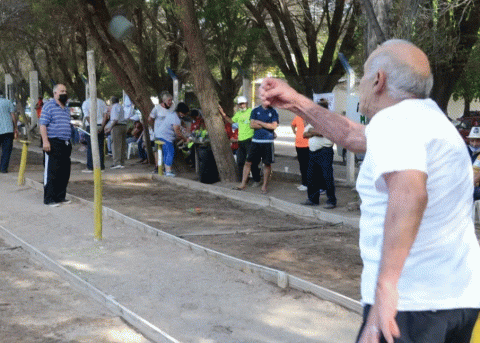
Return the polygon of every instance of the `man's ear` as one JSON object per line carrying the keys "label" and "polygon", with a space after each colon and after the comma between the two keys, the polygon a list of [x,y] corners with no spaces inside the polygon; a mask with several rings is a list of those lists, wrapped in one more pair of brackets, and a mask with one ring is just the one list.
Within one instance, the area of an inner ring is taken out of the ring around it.
{"label": "man's ear", "polygon": [[386,82],[387,82],[386,78],[386,74],[384,70],[381,69],[376,73],[374,83],[374,92],[378,94],[378,93],[382,93],[385,91],[386,87]]}

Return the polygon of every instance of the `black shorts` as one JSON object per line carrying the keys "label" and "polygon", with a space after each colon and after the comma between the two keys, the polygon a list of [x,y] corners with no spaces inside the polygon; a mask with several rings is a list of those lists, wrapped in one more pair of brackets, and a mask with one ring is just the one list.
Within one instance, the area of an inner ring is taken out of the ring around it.
{"label": "black shorts", "polygon": [[[394,343],[443,343],[470,342],[470,338],[479,313],[479,309],[469,309],[464,308],[460,309],[429,311],[399,311],[396,316],[396,320],[402,337],[395,339]],[[357,342],[362,332],[371,307],[369,304],[364,307],[363,320],[364,320],[357,338]],[[380,343],[386,342],[382,336]]]}
{"label": "black shorts", "polygon": [[262,143],[252,142],[250,149],[247,156],[246,161],[257,165],[261,160],[265,165],[269,165],[274,163],[274,147],[273,143]]}

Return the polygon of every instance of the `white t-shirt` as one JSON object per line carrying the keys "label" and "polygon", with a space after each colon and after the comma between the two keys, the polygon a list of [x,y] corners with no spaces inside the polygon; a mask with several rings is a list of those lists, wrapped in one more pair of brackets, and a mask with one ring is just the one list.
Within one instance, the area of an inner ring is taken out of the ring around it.
{"label": "white t-shirt", "polygon": [[162,123],[157,136],[157,132],[155,132],[155,138],[161,138],[169,142],[173,142],[175,139],[176,134],[175,134],[174,130],[174,126],[179,126],[181,125],[181,121],[176,112],[169,112],[165,118],[162,122]]}
{"label": "white t-shirt", "polygon": [[172,110],[164,108],[160,104],[156,104],[150,113],[150,117],[154,119],[154,134],[156,138],[160,138],[161,136],[160,135],[162,123],[168,114],[173,112]]}
{"label": "white t-shirt", "polygon": [[[107,108],[106,103],[102,100],[97,98],[97,125],[101,125],[103,121],[104,116],[107,112]],[[90,117],[90,98],[89,98],[83,102],[82,106],[82,110],[85,118]]]}
{"label": "white t-shirt", "polygon": [[[324,147],[332,147],[333,145],[332,141],[324,137],[314,136],[312,136],[312,137],[308,139],[309,148],[310,149],[308,150],[313,152],[318,150]],[[309,130],[313,129],[313,125],[309,124],[305,127],[304,132],[308,132]]]}
{"label": "white t-shirt", "polygon": [[366,128],[367,152],[357,180],[357,190],[361,196],[360,247],[364,267],[362,273],[361,290],[363,303],[370,304],[374,303],[374,295],[382,247],[384,223],[388,198],[387,188],[383,175],[393,171],[418,170],[427,174],[428,203],[415,241],[404,266],[398,286],[399,296],[398,311],[414,311],[480,307],[480,248],[476,237],[472,218],[473,196],[473,174],[470,160],[465,144],[455,128],[432,100],[407,100],[377,113]]}
{"label": "white t-shirt", "polygon": [[117,121],[117,124],[124,124],[126,123],[124,114],[124,110],[122,106],[118,103],[116,103],[112,106],[110,114],[110,121]]}

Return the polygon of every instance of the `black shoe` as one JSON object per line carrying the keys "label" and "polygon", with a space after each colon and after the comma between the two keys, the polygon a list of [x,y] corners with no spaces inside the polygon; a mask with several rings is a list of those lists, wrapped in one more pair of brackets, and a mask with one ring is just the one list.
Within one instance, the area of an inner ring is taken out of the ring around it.
{"label": "black shoe", "polygon": [[301,205],[310,206],[317,206],[320,204],[316,203],[315,203],[309,200],[306,201],[301,203]]}

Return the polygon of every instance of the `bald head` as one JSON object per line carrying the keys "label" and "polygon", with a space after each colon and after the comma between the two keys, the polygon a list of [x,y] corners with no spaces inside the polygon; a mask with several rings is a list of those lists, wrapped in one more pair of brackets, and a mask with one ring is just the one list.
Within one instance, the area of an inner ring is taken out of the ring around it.
{"label": "bald head", "polygon": [[380,45],[370,56],[365,64],[365,73],[366,77],[373,77],[380,69],[385,72],[387,79],[387,91],[392,98],[399,100],[410,98],[428,98],[433,85],[433,78],[428,59],[425,53],[413,44],[407,41],[401,40],[389,40]]}

